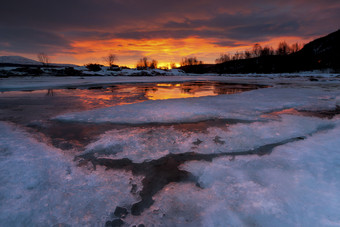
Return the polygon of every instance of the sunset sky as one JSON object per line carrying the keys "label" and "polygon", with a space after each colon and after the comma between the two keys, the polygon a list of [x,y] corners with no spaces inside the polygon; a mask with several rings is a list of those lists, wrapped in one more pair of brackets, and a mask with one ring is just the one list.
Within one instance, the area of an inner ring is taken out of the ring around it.
{"label": "sunset sky", "polygon": [[160,64],[177,63],[185,56],[195,56],[206,63],[213,63],[220,53],[231,52],[248,49],[255,43],[276,47],[279,41],[306,43],[311,40],[335,31],[340,28],[340,0],[245,0],[241,1],[215,0],[98,0],[58,0],[54,1],[42,0],[10,0],[1,2],[0,13],[0,55],[19,55],[35,59],[38,52],[46,52],[50,57],[52,62],[74,63],[81,65],[88,63],[103,63],[101,58],[111,52],[118,56],[117,64],[122,65],[134,66],[140,57],[145,56],[158,60]]}

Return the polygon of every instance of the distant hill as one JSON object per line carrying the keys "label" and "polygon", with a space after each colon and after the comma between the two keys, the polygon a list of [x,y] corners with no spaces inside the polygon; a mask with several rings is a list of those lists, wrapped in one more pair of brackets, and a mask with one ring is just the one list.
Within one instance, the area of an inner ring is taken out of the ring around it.
{"label": "distant hill", "polygon": [[[27,58],[20,56],[0,56],[0,66],[42,66],[43,64],[41,62]],[[51,63],[48,65],[56,67],[77,67],[77,65],[71,64],[63,64]]]}
{"label": "distant hill", "polygon": [[305,45],[303,49],[296,53],[292,55],[293,58],[298,59],[301,64],[307,69],[320,69],[329,68],[339,70],[340,68],[340,30],[332,33],[324,37],[315,40]]}
{"label": "distant hill", "polygon": [[0,64],[7,64],[24,65],[42,65],[42,63],[31,59],[20,56],[0,56]]}
{"label": "distant hill", "polygon": [[202,65],[181,67],[181,69],[188,73],[289,73],[303,71],[307,71],[329,69],[340,72],[340,30],[323,37],[315,40],[307,44],[298,52],[288,55],[277,55],[263,56],[254,58],[228,61],[223,63],[212,65]]}

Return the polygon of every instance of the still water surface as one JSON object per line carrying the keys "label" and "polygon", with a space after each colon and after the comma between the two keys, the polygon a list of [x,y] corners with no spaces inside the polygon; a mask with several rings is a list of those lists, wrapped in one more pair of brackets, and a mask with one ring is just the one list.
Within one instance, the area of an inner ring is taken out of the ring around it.
{"label": "still water surface", "polygon": [[[89,110],[99,108],[137,103],[149,100],[161,100],[223,95],[224,94],[233,94],[266,87],[261,85],[234,84],[212,81],[197,81],[195,82],[171,83],[146,83],[124,84],[118,84],[96,87],[70,87],[63,89],[56,89],[25,91],[12,91],[0,93],[0,121],[7,121],[22,125],[43,134],[52,139],[53,145],[64,148],[69,148],[80,147],[89,143],[96,136],[108,130],[130,126],[103,124],[98,125],[92,124],[66,123],[49,120],[57,115],[72,112]],[[219,122],[213,121],[208,121],[204,123],[184,124],[175,126],[185,129],[195,130],[207,127],[206,125],[219,124]]]}

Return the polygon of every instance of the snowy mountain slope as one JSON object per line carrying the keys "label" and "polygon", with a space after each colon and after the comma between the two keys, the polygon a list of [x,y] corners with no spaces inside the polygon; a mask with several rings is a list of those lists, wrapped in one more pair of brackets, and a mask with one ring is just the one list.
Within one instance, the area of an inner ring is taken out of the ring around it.
{"label": "snowy mountain slope", "polygon": [[[6,64],[23,65],[42,65],[42,63],[38,61],[27,58],[20,56],[0,56],[0,64]],[[73,64],[53,63],[48,64],[52,66],[69,67],[76,67],[78,66]]]}
{"label": "snowy mountain slope", "polygon": [[31,59],[19,56],[0,56],[0,64],[14,64],[31,65],[41,65],[43,64],[39,62]]}

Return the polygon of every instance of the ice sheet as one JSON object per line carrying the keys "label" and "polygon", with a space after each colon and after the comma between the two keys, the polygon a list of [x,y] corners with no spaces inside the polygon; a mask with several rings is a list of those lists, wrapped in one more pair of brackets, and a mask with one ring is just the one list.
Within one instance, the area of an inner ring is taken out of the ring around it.
{"label": "ice sheet", "polygon": [[85,122],[92,123],[102,123],[106,122],[124,124],[166,123],[185,122],[195,122],[210,119],[231,119],[254,120],[259,119],[261,115],[267,112],[289,108],[315,110],[336,108],[336,98],[340,96],[340,92],[336,90],[328,91],[318,88],[267,88],[231,95],[222,95],[214,97],[205,97],[182,99],[147,101],[135,104],[111,107],[82,112],[67,114],[55,117],[55,119],[63,121]]}
{"label": "ice sheet", "polygon": [[306,136],[323,128],[332,127],[332,122],[316,118],[287,115],[283,115],[282,119],[265,122],[257,122],[249,124],[240,123],[224,128],[212,127],[208,128],[207,132],[198,132],[178,130],[173,127],[164,127],[142,128],[114,130],[107,132],[101,136],[99,140],[87,146],[84,154],[92,154],[98,158],[105,158],[118,159],[127,158],[136,163],[160,158],[169,154],[176,154],[190,152],[205,154],[243,152],[253,150],[265,145],[276,143],[289,139]]}
{"label": "ice sheet", "polygon": [[192,183],[173,183],[168,185],[160,192],[154,196],[155,203],[140,217],[129,217],[129,223],[143,223],[147,226],[151,225],[158,226],[340,226],[340,167],[340,139],[340,125],[338,120],[336,128],[315,134],[302,141],[290,143],[276,148],[270,156],[239,156],[234,159],[228,157],[216,159],[212,162],[193,161],[183,164],[181,168],[194,174],[198,178],[199,188]]}
{"label": "ice sheet", "polygon": [[0,226],[53,226],[59,224],[65,224],[75,226],[103,226],[117,205],[121,206],[128,205],[139,199],[130,194],[131,186],[131,182],[134,178],[140,185],[140,179],[133,177],[131,172],[123,171],[106,171],[100,168],[95,171],[90,171],[85,168],[75,167],[74,162],[59,150],[48,146],[32,138],[21,130],[7,124],[0,122],[0,211]]}
{"label": "ice sheet", "polygon": [[[127,129],[110,131],[103,135],[95,142],[87,146],[85,153],[93,154],[98,157],[119,159],[126,157],[136,162],[141,162],[159,158],[171,153],[175,154],[187,152],[210,154],[225,152],[239,152],[258,148],[263,145],[301,136],[307,136],[306,140],[283,145],[275,149],[270,155],[216,158],[213,162],[194,161],[184,164],[181,168],[192,173],[198,180],[198,187],[193,183],[172,183],[166,186],[154,196],[155,203],[144,211],[141,216],[128,216],[125,221],[130,225],[142,223],[149,226],[340,226],[340,169],[340,127],[339,116],[334,120],[326,120],[310,117],[281,115],[281,118],[266,118],[266,113],[289,108],[309,110],[332,109],[339,105],[340,93],[337,86],[311,86],[306,87],[284,88],[277,87],[238,94],[180,100],[148,101],[143,103],[70,114],[60,116],[58,120],[97,123],[109,122],[133,124],[189,122],[215,118],[228,118],[258,121],[253,123],[239,123],[235,125],[208,128],[206,132],[186,131],[167,125],[131,127]],[[98,166],[95,173],[83,167],[75,167],[72,158],[58,149],[53,148],[40,142],[21,130],[0,122],[0,224],[6,226],[51,226],[62,223],[77,226],[103,225],[117,205],[128,206],[139,200],[130,193],[131,187],[130,177],[135,182],[141,181],[128,171],[106,171]],[[36,79],[20,85],[17,80],[10,89],[28,88],[30,83],[37,88],[44,86],[65,86],[69,84],[85,85],[99,83],[109,83],[120,80],[108,77],[96,82],[95,78],[60,81],[47,79],[41,83]],[[150,78],[125,78],[120,81],[146,81]],[[169,80],[161,77],[152,80]],[[9,89],[7,81],[3,87]],[[188,76],[182,80],[192,80]]]}

